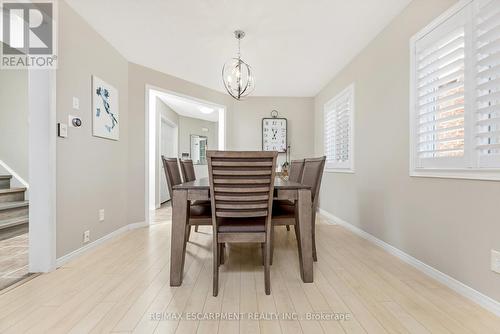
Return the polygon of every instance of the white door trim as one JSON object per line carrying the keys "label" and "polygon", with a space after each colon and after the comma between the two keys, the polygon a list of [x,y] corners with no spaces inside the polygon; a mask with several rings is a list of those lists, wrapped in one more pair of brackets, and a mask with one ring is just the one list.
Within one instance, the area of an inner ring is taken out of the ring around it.
{"label": "white door trim", "polygon": [[[162,143],[163,139],[161,130],[162,132],[161,122],[163,122],[173,129],[174,132],[173,155],[178,157],[178,125],[173,122],[163,115],[160,115],[160,126],[159,124],[160,135],[156,137],[158,137],[157,144],[158,142],[157,148],[158,164],[157,168],[161,169],[160,170],[160,178],[164,177],[163,173],[161,172],[163,168],[163,164],[161,159],[162,151]],[[161,205],[161,181],[156,195],[158,199],[156,203],[156,208],[159,208]]]}
{"label": "white door trim", "polygon": [[54,270],[56,266],[56,70],[35,70],[28,70],[29,122],[29,174],[30,194],[29,217],[29,272],[48,272]]}

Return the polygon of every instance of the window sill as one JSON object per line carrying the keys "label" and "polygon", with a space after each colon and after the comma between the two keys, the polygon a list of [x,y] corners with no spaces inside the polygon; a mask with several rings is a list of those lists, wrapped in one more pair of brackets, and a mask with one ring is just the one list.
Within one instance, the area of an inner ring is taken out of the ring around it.
{"label": "window sill", "polygon": [[353,174],[356,172],[352,169],[339,169],[331,168],[327,168],[323,171],[326,173],[342,173],[349,174]]}
{"label": "window sill", "polygon": [[500,181],[500,169],[437,169],[416,169],[410,171],[410,177],[424,177],[437,178],[460,179],[475,180],[496,181]]}

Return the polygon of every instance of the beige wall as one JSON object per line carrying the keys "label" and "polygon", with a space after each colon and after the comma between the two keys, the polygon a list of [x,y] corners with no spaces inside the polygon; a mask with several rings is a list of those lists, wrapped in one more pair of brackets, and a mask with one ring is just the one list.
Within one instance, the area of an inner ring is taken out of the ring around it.
{"label": "beige wall", "polygon": [[[61,0],[59,10],[59,67],[57,71],[57,122],[68,123],[68,114],[80,116],[83,122],[82,128],[70,128],[67,139],[57,138],[57,256],[59,257],[83,246],[83,231],[91,230],[91,241],[108,234],[128,223],[127,212],[127,191],[129,131],[128,126],[128,62],[65,3]],[[118,89],[120,100],[120,141],[113,141],[92,136],[91,75],[96,75]],[[72,111],[72,96],[80,98],[80,111]],[[98,222],[98,212],[101,208],[105,209],[105,222]]]}
{"label": "beige wall", "polygon": [[500,228],[498,212],[498,201],[500,197],[500,182],[409,177],[409,38],[453,4],[455,0],[415,0],[362,52],[315,97],[316,129],[315,147],[317,155],[322,153],[322,120],[323,104],[354,81],[356,86],[355,91],[355,174],[326,173],[323,179],[321,195],[321,207],[327,211],[396,247],[448,275],[495,299],[500,301],[500,276],[489,269],[490,249],[500,249]]}
{"label": "beige wall", "polygon": [[[0,70],[0,159],[18,174],[22,178],[29,183],[28,170],[28,73],[24,70]],[[0,173],[4,173],[1,169]]]}
{"label": "beige wall", "polygon": [[[288,136],[288,141],[291,148],[291,159],[309,157],[313,155],[314,139],[314,123],[313,98],[270,97],[253,97],[246,100],[240,101],[235,101],[232,117],[234,121],[231,124],[232,137],[230,141],[233,149],[242,150],[262,150],[262,118],[269,117],[272,110],[277,110],[279,113],[279,117],[287,118]],[[282,163],[285,159],[285,154],[280,154],[277,162]]]}
{"label": "beige wall", "polygon": [[[208,143],[208,150],[214,150],[218,149],[218,123],[184,116],[179,116],[179,136],[178,140],[179,146],[179,157],[181,157],[182,153],[188,153],[191,157],[190,146],[190,136],[193,135],[206,136]],[[203,127],[209,130],[206,132],[202,131]]]}

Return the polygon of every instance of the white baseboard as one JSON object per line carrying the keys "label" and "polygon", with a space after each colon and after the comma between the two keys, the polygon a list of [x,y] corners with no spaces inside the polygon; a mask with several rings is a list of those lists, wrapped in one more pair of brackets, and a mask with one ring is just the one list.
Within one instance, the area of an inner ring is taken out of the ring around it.
{"label": "white baseboard", "polygon": [[116,237],[128,231],[139,228],[148,226],[147,222],[140,222],[138,223],[133,223],[122,227],[104,236],[81,247],[61,257],[56,259],[56,268],[60,267],[72,260],[82,255],[88,251],[106,242],[111,239]]}
{"label": "white baseboard", "polygon": [[354,233],[382,248],[389,253],[395,256],[419,270],[425,274],[438,281],[446,286],[498,316],[500,316],[500,302],[493,299],[455,279],[426,264],[395,247],[379,239],[372,235],[349,223],[322,209],[318,209],[319,213],[334,223],[342,226]]}

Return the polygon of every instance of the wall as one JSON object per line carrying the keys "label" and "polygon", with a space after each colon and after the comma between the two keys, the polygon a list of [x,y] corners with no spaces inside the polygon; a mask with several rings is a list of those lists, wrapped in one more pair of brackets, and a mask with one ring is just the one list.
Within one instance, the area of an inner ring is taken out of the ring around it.
{"label": "wall", "polygon": [[[208,150],[218,150],[218,122],[213,122],[189,117],[179,116],[179,157],[183,153],[189,153],[191,158],[190,136],[195,135],[206,136],[208,141]],[[208,177],[208,165],[200,165],[194,164],[195,174],[197,178]],[[207,128],[208,132],[202,131],[202,128]]]}
{"label": "wall", "polygon": [[409,38],[456,2],[452,0],[415,0],[363,51],[328,84],[315,98],[315,146],[317,155],[322,153],[323,107],[326,102],[351,83],[355,82],[355,174],[325,173],[321,193],[321,208],[356,226],[450,276],[495,299],[500,301],[500,276],[489,270],[490,248],[500,249],[500,227],[497,208],[500,195],[500,186],[499,182],[409,177]]}
{"label": "wall", "polygon": [[[57,122],[68,123],[68,114],[78,115],[82,118],[83,126],[77,129],[70,127],[68,139],[57,138],[57,257],[60,257],[82,246],[83,231],[91,230],[91,242],[129,223],[127,212],[128,205],[127,191],[129,133],[128,124],[128,62],[64,2],[59,1],[59,67],[57,71]],[[91,76],[96,75],[117,88],[119,92],[120,122],[120,140],[116,141],[92,137]],[[80,98],[80,111],[72,110],[72,96]],[[105,209],[105,222],[98,222],[98,212],[101,208]]]}
{"label": "wall", "polygon": [[[190,136],[193,135],[206,136],[208,139],[208,150],[216,150],[218,147],[218,123],[184,116],[179,116],[179,157],[183,153],[187,153],[191,154],[190,149]],[[209,130],[206,132],[202,131],[202,127]]]}
{"label": "wall", "polygon": [[29,182],[28,163],[28,71],[23,70],[0,70],[0,160],[2,161],[19,175],[24,181]]}
{"label": "wall", "polygon": [[[231,139],[232,148],[238,150],[262,150],[262,118],[269,117],[272,110],[277,110],[279,113],[279,117],[287,118],[288,138],[288,142],[291,147],[291,155],[292,159],[299,158],[312,157],[314,150],[314,123],[313,98],[270,97],[253,97],[242,101],[236,101],[233,110],[233,119],[238,120],[231,123],[231,127],[233,135]],[[285,154],[279,154],[278,159],[278,163],[282,163],[285,159]]]}

